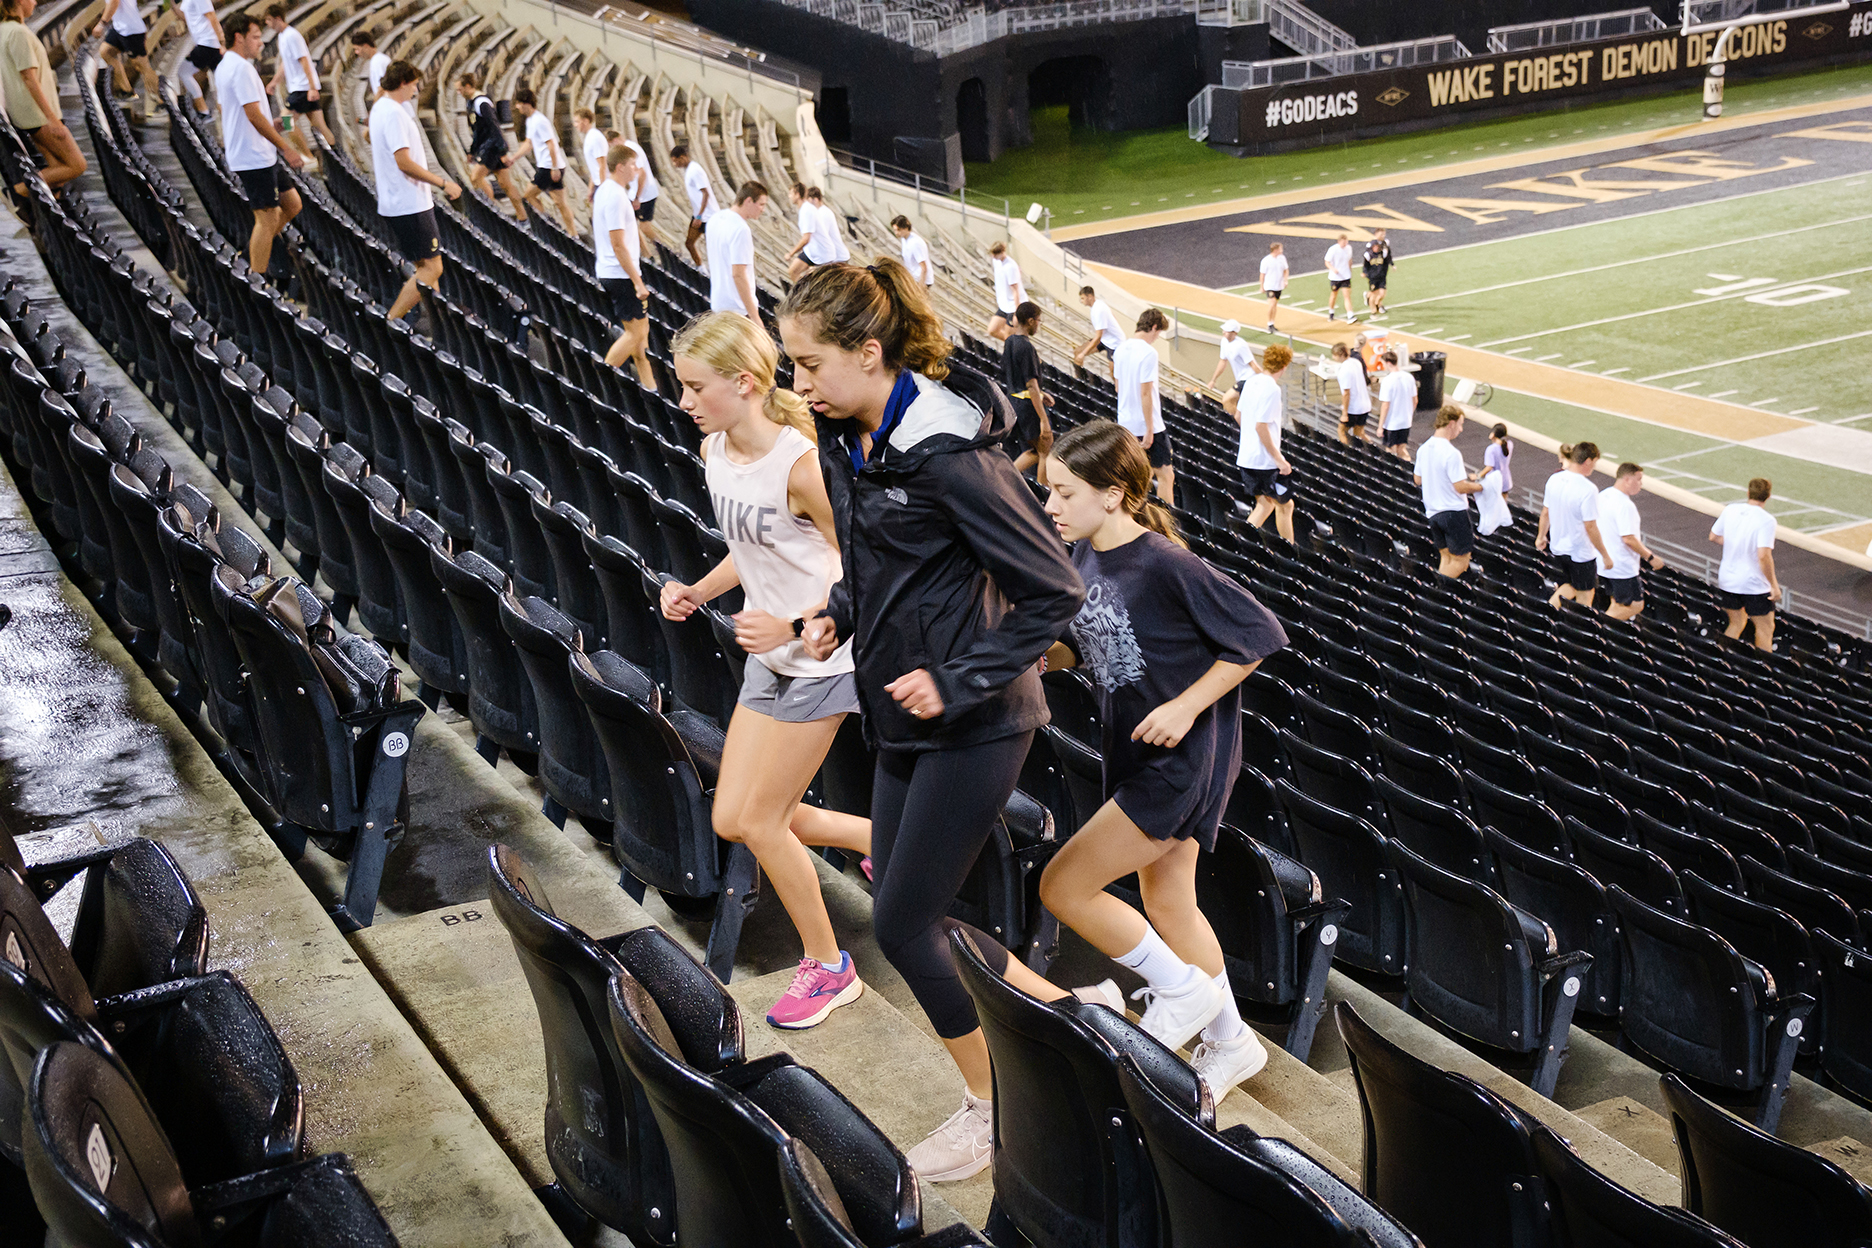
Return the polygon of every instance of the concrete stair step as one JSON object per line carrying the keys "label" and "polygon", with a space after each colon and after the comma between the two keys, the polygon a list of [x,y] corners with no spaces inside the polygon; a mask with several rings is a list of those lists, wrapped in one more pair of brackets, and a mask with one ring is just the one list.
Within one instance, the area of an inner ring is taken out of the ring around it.
{"label": "concrete stair step", "polygon": [[1308,1066],[1263,1036],[1270,1058],[1263,1070],[1231,1093],[1217,1108],[1218,1130],[1244,1121],[1260,1134],[1279,1136],[1297,1144],[1348,1182],[1358,1185],[1362,1167],[1362,1119],[1359,1103],[1348,1077],[1344,1084]]}

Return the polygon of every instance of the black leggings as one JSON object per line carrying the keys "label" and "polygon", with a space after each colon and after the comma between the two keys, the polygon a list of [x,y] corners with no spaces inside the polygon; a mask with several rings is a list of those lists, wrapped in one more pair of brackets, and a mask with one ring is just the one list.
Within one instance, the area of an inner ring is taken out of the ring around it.
{"label": "black leggings", "polygon": [[[904,979],[938,1033],[945,1040],[963,1037],[980,1027],[972,1000],[960,983],[946,941],[946,912],[959,893],[1015,786],[1032,741],[1032,731],[959,749],[914,753],[879,750],[872,803],[872,856],[874,868],[874,931],[883,952]],[[999,951],[993,938],[970,930],[992,965]]]}

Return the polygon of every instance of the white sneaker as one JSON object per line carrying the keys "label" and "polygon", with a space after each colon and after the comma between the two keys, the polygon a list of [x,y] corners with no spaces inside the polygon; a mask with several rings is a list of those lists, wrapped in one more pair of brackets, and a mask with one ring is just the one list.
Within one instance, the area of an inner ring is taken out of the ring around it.
{"label": "white sneaker", "polygon": [[1114,980],[1107,978],[1096,985],[1076,988],[1072,991],[1078,999],[1088,1003],[1106,1005],[1121,1016],[1126,1014],[1121,990]]}
{"label": "white sneaker", "polygon": [[1192,965],[1184,983],[1169,989],[1140,988],[1131,995],[1133,999],[1144,999],[1147,1003],[1140,1024],[1147,1033],[1170,1049],[1179,1050],[1220,1012],[1224,1004],[1222,989],[1211,977]]}
{"label": "white sneaker", "polygon": [[1268,1061],[1268,1053],[1252,1029],[1247,1029],[1242,1036],[1230,1041],[1206,1041],[1196,1046],[1190,1064],[1210,1090],[1213,1103],[1219,1105],[1235,1086],[1258,1073]]}
{"label": "white sneaker", "polygon": [[906,1159],[921,1177],[931,1182],[949,1182],[967,1179],[987,1167],[992,1157],[993,1135],[992,1101],[979,1099],[965,1090],[963,1106],[932,1133],[906,1153]]}
{"label": "white sneaker", "polygon": [[1275,323],[1271,321],[1267,324],[1267,332],[1270,334],[1274,334],[1277,332]]}
{"label": "white sneaker", "polygon": [[1329,312],[1329,322],[1336,322],[1337,316],[1336,309],[1331,309]]}

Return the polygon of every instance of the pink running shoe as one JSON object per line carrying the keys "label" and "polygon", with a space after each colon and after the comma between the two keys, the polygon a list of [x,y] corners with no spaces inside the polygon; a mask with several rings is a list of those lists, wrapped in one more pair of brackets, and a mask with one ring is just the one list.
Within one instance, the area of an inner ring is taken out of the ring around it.
{"label": "pink running shoe", "polygon": [[859,998],[864,990],[848,952],[841,951],[841,963],[836,967],[830,967],[811,958],[802,958],[791,985],[767,1015],[768,1023],[777,1028],[796,1030],[810,1028],[821,1022],[835,1009]]}
{"label": "pink running shoe", "polygon": [[874,882],[874,869],[873,860],[868,856],[861,859],[860,866],[861,870],[868,882]]}

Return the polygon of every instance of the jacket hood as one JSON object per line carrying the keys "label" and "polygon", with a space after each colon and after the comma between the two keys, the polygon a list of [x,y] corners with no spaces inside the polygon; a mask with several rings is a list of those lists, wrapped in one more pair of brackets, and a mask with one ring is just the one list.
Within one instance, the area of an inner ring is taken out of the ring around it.
{"label": "jacket hood", "polygon": [[[1000,445],[1014,425],[1011,404],[996,382],[975,370],[952,364],[948,376],[940,382],[918,373],[912,376],[918,393],[887,441],[885,455],[873,455],[872,464],[886,461],[892,469],[911,469],[932,455]],[[845,439],[855,431],[855,421],[819,419],[822,445]]]}

